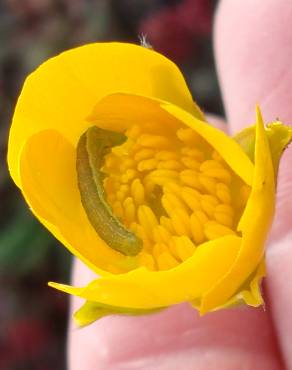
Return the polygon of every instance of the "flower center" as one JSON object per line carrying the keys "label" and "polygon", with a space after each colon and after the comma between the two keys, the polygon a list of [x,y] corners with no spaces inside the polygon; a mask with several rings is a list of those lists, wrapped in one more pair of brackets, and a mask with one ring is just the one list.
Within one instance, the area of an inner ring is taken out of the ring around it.
{"label": "flower center", "polygon": [[172,268],[193,255],[197,246],[209,240],[236,233],[236,227],[247,200],[249,189],[231,169],[214,149],[192,129],[184,127],[176,128],[170,127],[167,133],[156,131],[151,127],[133,126],[124,133],[127,139],[123,144],[111,148],[105,156],[102,171],[105,175],[103,182],[106,199],[114,214],[127,229],[133,232],[143,243],[141,250],[138,256],[140,264],[152,270],[164,270]]}

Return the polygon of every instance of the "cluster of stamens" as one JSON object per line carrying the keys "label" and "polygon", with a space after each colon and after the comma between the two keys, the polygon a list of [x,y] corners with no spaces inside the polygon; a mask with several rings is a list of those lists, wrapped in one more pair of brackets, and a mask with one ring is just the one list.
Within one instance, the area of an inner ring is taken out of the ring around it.
{"label": "cluster of stamens", "polygon": [[236,226],[248,196],[249,189],[234,173],[214,149],[193,130],[186,127],[182,127],[171,130],[166,135],[159,132],[151,132],[140,126],[133,126],[124,133],[128,138],[126,142],[120,146],[112,148],[111,152],[106,155],[103,170],[106,175],[104,186],[107,196],[107,201],[111,206],[114,214],[120,218],[124,225],[143,240],[143,248],[139,255],[139,263],[152,270],[165,270],[176,266],[194,254],[197,246],[207,241],[231,234],[236,234]]}

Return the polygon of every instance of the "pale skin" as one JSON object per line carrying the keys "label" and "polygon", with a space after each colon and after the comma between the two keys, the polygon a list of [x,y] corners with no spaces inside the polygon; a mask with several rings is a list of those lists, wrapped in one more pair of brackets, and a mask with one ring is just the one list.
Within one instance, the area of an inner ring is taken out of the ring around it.
{"label": "pale skin", "polygon": [[[292,145],[285,152],[281,162],[278,184],[276,217],[267,250],[267,276],[264,283],[264,293],[266,306],[257,309],[245,307],[212,313],[201,317],[192,309],[185,304],[173,307],[161,313],[142,317],[131,317],[113,316],[105,318],[83,329],[76,329],[71,323],[69,328],[68,353],[68,370],[128,370],[133,369],[166,370],[292,370],[292,191]],[[217,10],[215,18],[214,40],[216,61],[227,117],[229,134],[235,133],[254,121],[255,103],[260,104],[265,121],[272,121],[278,118],[288,125],[292,125],[292,2],[288,0],[222,0]],[[83,286],[93,278],[93,274],[80,262],[76,261],[73,273],[73,284]],[[72,311],[81,305],[81,300],[73,298]],[[210,121],[221,128],[226,128],[218,121],[210,118]]]}

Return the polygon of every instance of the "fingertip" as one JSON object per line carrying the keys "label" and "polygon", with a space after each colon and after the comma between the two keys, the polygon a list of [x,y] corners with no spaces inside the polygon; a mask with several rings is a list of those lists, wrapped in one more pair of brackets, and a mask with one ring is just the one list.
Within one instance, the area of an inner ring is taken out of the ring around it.
{"label": "fingertip", "polygon": [[291,92],[292,72],[290,66],[292,55],[292,33],[290,32],[292,19],[292,2],[284,0],[267,0],[263,2],[251,0],[242,1],[222,0],[217,10],[215,25],[214,44],[217,69],[227,116],[230,123],[232,131],[237,131],[243,127],[254,122],[254,110],[257,102],[260,106],[266,121],[273,121],[278,117],[285,122],[289,122],[292,118]]}

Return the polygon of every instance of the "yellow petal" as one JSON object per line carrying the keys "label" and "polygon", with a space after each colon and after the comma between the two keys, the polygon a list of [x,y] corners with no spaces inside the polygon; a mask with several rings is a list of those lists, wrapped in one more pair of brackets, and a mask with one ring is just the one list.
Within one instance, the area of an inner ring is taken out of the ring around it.
{"label": "yellow petal", "polygon": [[213,287],[203,297],[200,309],[201,313],[209,311],[225,303],[240,287],[249,276],[255,271],[263,256],[264,250],[264,245],[268,235],[274,213],[275,191],[274,172],[269,143],[259,108],[257,108],[256,138],[255,143],[255,167],[252,188],[246,207],[238,226],[238,231],[242,231],[242,244],[239,253],[235,262],[228,273]]}
{"label": "yellow petal", "polygon": [[17,104],[9,137],[8,163],[11,175],[18,186],[20,182],[18,164],[21,149],[30,136],[40,131],[50,129],[59,131],[74,147],[82,132],[88,127],[88,123],[85,119],[99,100],[105,96],[114,92],[120,91],[162,99],[177,104],[191,113],[202,117],[202,113],[193,101],[184,79],[176,65],[159,53],[139,46],[122,43],[95,43],[67,51],[45,62],[27,78]]}
{"label": "yellow petal", "polygon": [[115,314],[120,315],[143,315],[155,313],[162,309],[138,309],[119,307],[104,305],[96,302],[86,301],[80,309],[74,313],[74,320],[78,326],[84,326],[88,325],[104,316],[109,315]]}
{"label": "yellow petal", "polygon": [[92,281],[86,288],[77,288],[55,283],[49,283],[49,285],[64,292],[79,296],[85,299],[113,306],[137,308],[146,308],[163,307],[186,301],[190,301],[200,296],[211,287],[228,271],[233,264],[238,253],[241,243],[241,237],[230,235],[207,242],[199,246],[191,257],[173,269],[164,271],[152,272],[144,268],[140,268],[132,271],[126,274],[108,276]]}
{"label": "yellow petal", "polygon": [[57,132],[53,130],[47,130],[31,136],[24,147],[21,154],[20,177],[23,194],[31,209],[35,215],[70,251],[83,261],[92,269],[98,273],[105,274],[100,268],[106,269],[107,265],[115,262],[117,264],[130,262],[130,258],[124,260],[122,256],[107,246],[104,241],[100,239],[88,220],[81,203],[77,182],[75,166],[76,156],[76,151],[70,143]]}

